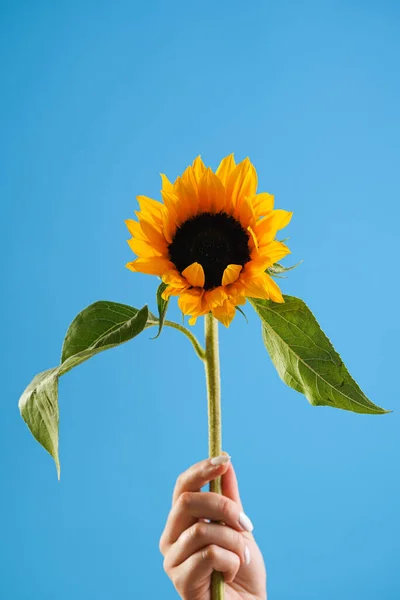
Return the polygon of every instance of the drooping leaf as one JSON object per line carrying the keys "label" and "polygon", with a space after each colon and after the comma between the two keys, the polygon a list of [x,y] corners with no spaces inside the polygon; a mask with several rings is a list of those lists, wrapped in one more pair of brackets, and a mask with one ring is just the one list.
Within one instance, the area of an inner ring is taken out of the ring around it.
{"label": "drooping leaf", "polygon": [[50,454],[54,458],[56,466],[58,478],[60,477],[60,466],[58,452],[58,425],[59,421],[58,396],[58,367],[43,372],[36,375],[20,397],[19,404],[20,413],[35,438]]}
{"label": "drooping leaf", "polygon": [[324,405],[360,413],[379,414],[389,412],[371,402],[350,375],[342,360],[321,328],[310,310],[301,299],[285,295],[285,303],[281,304],[268,300],[254,299],[250,300],[261,320],[263,338],[265,345],[281,379],[292,388],[304,394],[312,405]]}
{"label": "drooping leaf", "polygon": [[115,347],[137,336],[145,328],[157,324],[157,319],[149,313],[146,305],[141,310],[122,304],[110,302],[100,301],[89,306],[79,313],[69,327],[64,340],[60,365],[37,375],[24,391],[19,401],[21,415],[37,441],[54,457],[59,477],[60,469],[58,453],[58,424],[59,420],[58,397],[58,378],[83,362],[102,351]]}
{"label": "drooping leaf", "polygon": [[[74,356],[77,361],[81,352],[88,350],[94,353],[119,345],[133,338],[144,329],[146,325],[155,324],[156,318],[150,314],[146,306],[140,310],[127,305],[104,301],[98,301],[81,311],[72,322],[67,331],[64,341],[62,350],[61,363]],[[80,363],[91,357],[84,354]],[[73,363],[71,368],[77,364]]]}
{"label": "drooping leaf", "polygon": [[159,325],[157,335],[153,339],[158,338],[161,333],[163,327],[167,312],[169,303],[169,299],[165,301],[162,297],[162,293],[167,289],[168,285],[162,282],[159,286],[156,293],[156,297],[159,316],[158,317],[158,321]]}

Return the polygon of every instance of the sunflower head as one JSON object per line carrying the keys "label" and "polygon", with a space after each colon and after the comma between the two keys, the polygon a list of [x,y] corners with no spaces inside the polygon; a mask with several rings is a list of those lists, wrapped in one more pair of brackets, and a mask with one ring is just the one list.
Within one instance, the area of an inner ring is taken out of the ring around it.
{"label": "sunflower head", "polygon": [[266,271],[271,265],[291,252],[285,244],[275,240],[276,233],[290,222],[292,213],[282,210],[274,210],[274,197],[267,193],[257,193],[257,172],[248,158],[236,165],[232,154],[223,159],[215,173],[204,165],[199,156],[173,184],[162,174],[162,203],[145,196],[137,196],[141,211],[136,213],[139,221],[127,220],[126,224],[132,236],[127,242],[138,258],[126,265],[130,270],[159,276],[167,286],[163,294],[165,301],[172,296],[178,296],[178,305],[184,314],[190,316],[189,324],[194,324],[197,318],[210,312],[227,327],[235,316],[236,306],[246,303],[246,297],[270,299],[276,302],[284,302],[280,289]]}

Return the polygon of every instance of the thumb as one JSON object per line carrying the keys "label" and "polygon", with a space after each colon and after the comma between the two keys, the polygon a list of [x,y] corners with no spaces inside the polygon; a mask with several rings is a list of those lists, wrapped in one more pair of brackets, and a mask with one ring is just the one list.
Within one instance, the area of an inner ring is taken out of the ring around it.
{"label": "thumb", "polygon": [[241,511],[243,511],[243,506],[240,497],[237,478],[233,465],[230,462],[228,469],[222,476],[222,482],[221,480],[222,488],[222,494],[229,498],[237,503]]}

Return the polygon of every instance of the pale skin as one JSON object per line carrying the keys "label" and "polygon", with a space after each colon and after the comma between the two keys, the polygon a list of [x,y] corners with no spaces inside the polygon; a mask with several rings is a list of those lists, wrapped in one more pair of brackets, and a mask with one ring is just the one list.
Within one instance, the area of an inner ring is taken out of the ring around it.
{"label": "pale skin", "polygon": [[[177,479],[173,493],[172,506],[160,539],[159,547],[164,559],[164,569],[182,600],[210,600],[211,573],[215,570],[223,572],[225,583],[225,600],[266,600],[266,571],[262,555],[251,531],[251,523],[243,516],[244,512],[240,498],[237,480],[233,466],[226,453],[218,460],[226,462],[214,466],[209,459],[198,462],[182,473]],[[200,489],[218,476],[222,476],[222,495],[211,492],[201,492]],[[224,522],[224,524],[210,523],[205,520]]]}

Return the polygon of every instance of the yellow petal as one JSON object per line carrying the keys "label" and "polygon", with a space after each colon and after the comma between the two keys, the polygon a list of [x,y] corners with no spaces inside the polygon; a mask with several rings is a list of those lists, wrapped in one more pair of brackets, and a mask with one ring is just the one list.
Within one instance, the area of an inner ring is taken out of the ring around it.
{"label": "yellow petal", "polygon": [[234,304],[227,298],[222,305],[213,308],[212,311],[213,316],[216,318],[227,327],[229,326],[235,315],[236,309]]}
{"label": "yellow petal", "polygon": [[272,300],[279,303],[285,303],[279,287],[276,283],[267,273],[263,272],[256,276],[245,276],[246,294],[247,296],[252,297]]}
{"label": "yellow petal", "polygon": [[[190,182],[193,187],[193,189],[197,192],[200,181],[206,170],[204,163],[202,161],[199,155],[193,162],[193,164],[186,169],[182,175],[182,179],[185,181]],[[174,192],[176,186],[174,183]]]}
{"label": "yellow petal", "polygon": [[199,183],[199,205],[202,212],[216,213],[223,210],[225,202],[225,189],[218,177],[214,174],[209,167],[204,173]]}
{"label": "yellow petal", "polygon": [[178,195],[177,191],[179,183],[177,186],[174,186],[174,193],[163,191],[161,191],[164,203],[170,216],[175,222],[178,227],[184,222],[191,216],[192,216],[191,209],[190,197],[186,194],[182,195]]}
{"label": "yellow petal", "polygon": [[229,264],[225,269],[223,274],[222,281],[222,286],[227,285],[233,283],[237,280],[242,269],[242,265],[233,264]]}
{"label": "yellow petal", "polygon": [[267,274],[265,274],[265,277],[267,281],[267,286],[269,291],[270,299],[278,303],[284,303],[284,299],[283,297],[280,289],[276,282]]}
{"label": "yellow petal", "polygon": [[154,275],[162,276],[166,272],[170,270],[174,267],[173,263],[167,259],[160,257],[156,257],[152,258],[139,258],[134,261],[127,263],[126,267],[135,272],[139,272],[147,274]]}
{"label": "yellow petal", "polygon": [[182,294],[182,288],[177,288],[170,285],[162,292],[162,294],[161,295],[163,299],[167,301],[170,297],[171,296],[178,296],[181,292]]}
{"label": "yellow petal", "polygon": [[260,248],[259,255],[260,258],[264,257],[269,259],[270,262],[271,263],[265,266],[270,266],[275,262],[281,259],[285,256],[291,253],[290,249],[283,243],[275,240]]}
{"label": "yellow petal", "polygon": [[240,194],[242,186],[247,174],[250,167],[250,162],[248,158],[240,162],[233,170],[228,177],[225,185],[226,191],[226,202],[232,209],[236,206],[237,198],[240,197]]}
{"label": "yellow petal", "polygon": [[200,263],[195,262],[182,271],[182,274],[193,287],[198,287],[203,288],[205,281],[205,276],[203,268]]}
{"label": "yellow petal", "polygon": [[225,290],[221,285],[219,287],[206,291],[204,295],[204,300],[210,310],[214,307],[222,304],[227,297],[227,294]]}
{"label": "yellow petal", "polygon": [[291,220],[293,214],[294,213],[279,209],[271,212],[268,216],[257,222],[255,229],[255,232],[259,241],[260,246],[268,242],[273,240],[278,230],[284,228]]}
{"label": "yellow petal", "polygon": [[249,241],[251,245],[250,244],[251,249],[252,247],[258,250],[258,241],[255,233],[252,227],[248,225],[247,229],[250,235]]}
{"label": "yellow petal", "polygon": [[204,292],[205,291],[197,288],[188,290],[181,293],[178,299],[178,305],[182,312],[187,315],[195,316],[200,314],[202,310],[202,300]]}
{"label": "yellow petal", "polygon": [[173,216],[176,220],[178,215],[178,209],[179,199],[177,195],[166,190],[162,190],[161,193],[163,200],[165,206],[167,211],[171,217]]}
{"label": "yellow petal", "polygon": [[252,198],[256,194],[257,184],[257,175],[253,165],[247,157],[245,160],[238,164],[228,177],[226,185],[226,210],[228,211],[237,205],[241,198],[248,197]]}
{"label": "yellow petal", "polygon": [[182,288],[187,287],[187,282],[179,273],[176,269],[167,272],[162,276],[162,280],[165,284],[170,285],[174,287],[180,287]]}
{"label": "yellow petal", "polygon": [[256,258],[252,258],[252,260],[247,263],[244,268],[243,274],[247,276],[257,276],[264,272],[267,268],[267,267],[271,266],[271,258],[266,254],[262,255],[258,254]]}
{"label": "yellow petal", "polygon": [[270,194],[266,193],[259,193],[254,196],[252,200],[253,209],[257,218],[268,214],[273,210],[274,204],[274,196]]}
{"label": "yellow petal", "polygon": [[292,218],[293,212],[286,211],[281,209],[277,209],[272,211],[270,215],[265,218],[273,223],[273,229],[279,230],[287,226]]}
{"label": "yellow petal", "polygon": [[246,296],[244,295],[239,295],[232,298],[233,303],[234,301],[235,306],[240,305],[244,305],[246,302]]}
{"label": "yellow petal", "polygon": [[251,297],[263,299],[269,299],[270,295],[269,290],[267,278],[268,276],[264,273],[259,274],[261,275],[251,277],[247,277],[245,282],[246,286],[246,296]]}
{"label": "yellow petal", "polygon": [[163,205],[159,202],[145,196],[136,196],[139,203],[141,212],[147,219],[150,216],[158,225],[162,222],[163,213],[165,209]]}
{"label": "yellow petal", "polygon": [[132,236],[138,239],[142,240],[147,241],[147,238],[141,228],[140,223],[132,219],[126,219],[125,223],[128,229]]}
{"label": "yellow petal", "polygon": [[[183,173],[181,177],[183,181],[184,181],[192,186],[196,193],[198,189],[198,183],[195,176],[192,166],[188,166]],[[174,193],[177,193],[176,186],[177,188],[177,180],[174,185]]]}
{"label": "yellow petal", "polygon": [[199,200],[197,190],[190,181],[182,179],[181,177],[178,177],[175,183],[175,191],[180,201],[184,203],[186,209],[185,220],[197,214],[199,205]]}
{"label": "yellow petal", "polygon": [[256,225],[256,217],[250,200],[246,197],[241,197],[235,209],[233,215],[241,224],[244,229],[246,229],[250,226],[255,227]]}
{"label": "yellow petal", "polygon": [[127,240],[130,247],[135,254],[142,258],[148,258],[156,256],[162,256],[164,253],[158,250],[147,242],[136,238],[132,238]]}
{"label": "yellow petal", "polygon": [[157,225],[146,217],[143,216],[142,213],[137,213],[140,220],[140,224],[143,231],[151,244],[162,252],[164,252],[165,248],[165,239],[162,230],[162,226]]}
{"label": "yellow petal", "polygon": [[225,185],[229,176],[236,166],[234,158],[234,154],[233,153],[223,159],[222,160],[216,171],[216,175],[218,176],[221,181],[223,185]]}
{"label": "yellow petal", "polygon": [[173,192],[173,185],[166,176],[165,174],[160,174],[162,179],[162,190],[168,191],[169,192]]}
{"label": "yellow petal", "polygon": [[243,271],[242,271],[238,280],[231,284],[225,286],[225,290],[229,297],[231,298],[235,305],[240,304],[244,304],[246,300],[245,299],[245,284],[243,280],[246,280],[243,276]]}
{"label": "yellow petal", "polygon": [[200,154],[193,162],[193,172],[196,179],[198,183],[206,171],[206,168],[200,156]]}

